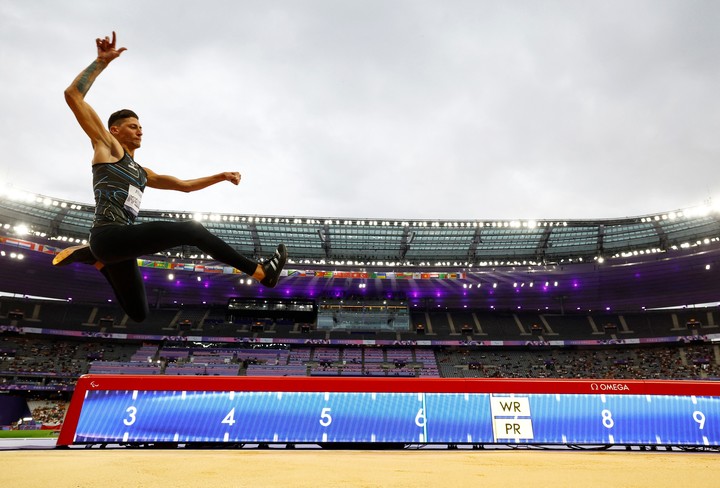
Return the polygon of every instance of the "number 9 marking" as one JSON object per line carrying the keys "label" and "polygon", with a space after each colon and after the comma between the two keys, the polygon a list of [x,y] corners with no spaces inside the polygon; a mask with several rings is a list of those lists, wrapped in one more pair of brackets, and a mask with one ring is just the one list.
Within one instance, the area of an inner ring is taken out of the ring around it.
{"label": "number 9 marking", "polygon": [[135,423],[136,419],[137,408],[135,406],[131,406],[126,409],[126,411],[128,414],[128,418],[124,419],[123,420],[124,425],[129,426],[133,425]]}
{"label": "number 9 marking", "polygon": [[697,423],[699,424],[699,429],[703,431],[705,423],[706,419],[705,416],[702,412],[698,411],[694,411],[693,414],[693,420]]}

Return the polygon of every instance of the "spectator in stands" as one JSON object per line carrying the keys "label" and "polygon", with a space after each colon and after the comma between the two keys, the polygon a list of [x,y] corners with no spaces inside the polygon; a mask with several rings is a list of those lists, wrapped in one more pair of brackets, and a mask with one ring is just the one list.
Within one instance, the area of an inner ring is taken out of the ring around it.
{"label": "spectator in stands", "polygon": [[80,262],[95,264],[109,282],[125,312],[135,321],[144,321],[149,311],[143,282],[135,258],[182,245],[194,245],[217,260],[239,269],[269,287],[276,285],[287,258],[287,250],[281,243],[272,258],[260,263],[241,255],[194,220],[178,222],[152,222],[132,225],[137,217],[145,187],[191,192],[225,181],[238,185],[242,176],[237,172],[225,172],[195,179],[183,180],[141,167],[134,159],[135,151],[141,146],[142,128],[136,114],[130,110],[121,110],[110,115],[107,130],[95,111],[85,100],[85,96],[99,74],[127,48],[116,48],[116,37],[113,31],[112,38],[96,39],[97,59],[78,75],[65,92],[65,98],[81,127],[91,140],[94,153],[92,160],[93,183],[96,203],[95,218],[91,229],[89,246],[75,246],[64,250],[55,257],[52,264],[59,265]]}

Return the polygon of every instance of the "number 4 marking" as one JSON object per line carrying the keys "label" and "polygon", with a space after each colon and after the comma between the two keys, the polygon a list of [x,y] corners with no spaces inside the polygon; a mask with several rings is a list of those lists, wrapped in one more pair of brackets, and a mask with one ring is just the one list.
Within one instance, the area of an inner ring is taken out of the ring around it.
{"label": "number 4 marking", "polygon": [[234,418],[235,408],[233,408],[226,416],[222,421],[221,423],[226,424],[231,426],[235,424],[236,422]]}

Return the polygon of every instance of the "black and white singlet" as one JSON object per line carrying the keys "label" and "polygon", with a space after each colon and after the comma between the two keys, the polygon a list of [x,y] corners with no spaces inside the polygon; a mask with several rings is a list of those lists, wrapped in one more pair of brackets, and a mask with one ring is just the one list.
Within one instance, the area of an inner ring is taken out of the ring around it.
{"label": "black and white singlet", "polygon": [[126,151],[122,159],[114,163],[97,163],[92,166],[93,178],[93,186],[95,202],[95,213],[93,227],[109,225],[131,225],[139,213],[143,192],[147,183],[147,173],[140,165],[135,162]]}

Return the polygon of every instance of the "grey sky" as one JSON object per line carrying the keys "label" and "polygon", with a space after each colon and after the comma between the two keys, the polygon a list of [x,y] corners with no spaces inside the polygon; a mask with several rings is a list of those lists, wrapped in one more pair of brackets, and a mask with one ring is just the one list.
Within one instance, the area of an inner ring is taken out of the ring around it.
{"label": "grey sky", "polygon": [[572,218],[622,217],[678,209],[720,197],[720,96],[720,2],[711,0],[643,1],[465,1],[437,0],[159,1],[3,0],[0,4],[0,84],[3,116],[0,120],[0,180],[21,189],[91,203],[90,144],[65,105],[61,91],[95,58],[94,38],[118,31],[118,45],[129,49],[97,79],[87,98],[104,120],[115,109],[130,107],[139,113],[144,129],[143,145],[135,159],[157,172],[189,178],[226,170],[239,170],[244,178],[239,188],[226,183],[192,194],[147,190],[142,207],[273,215],[427,219]]}

